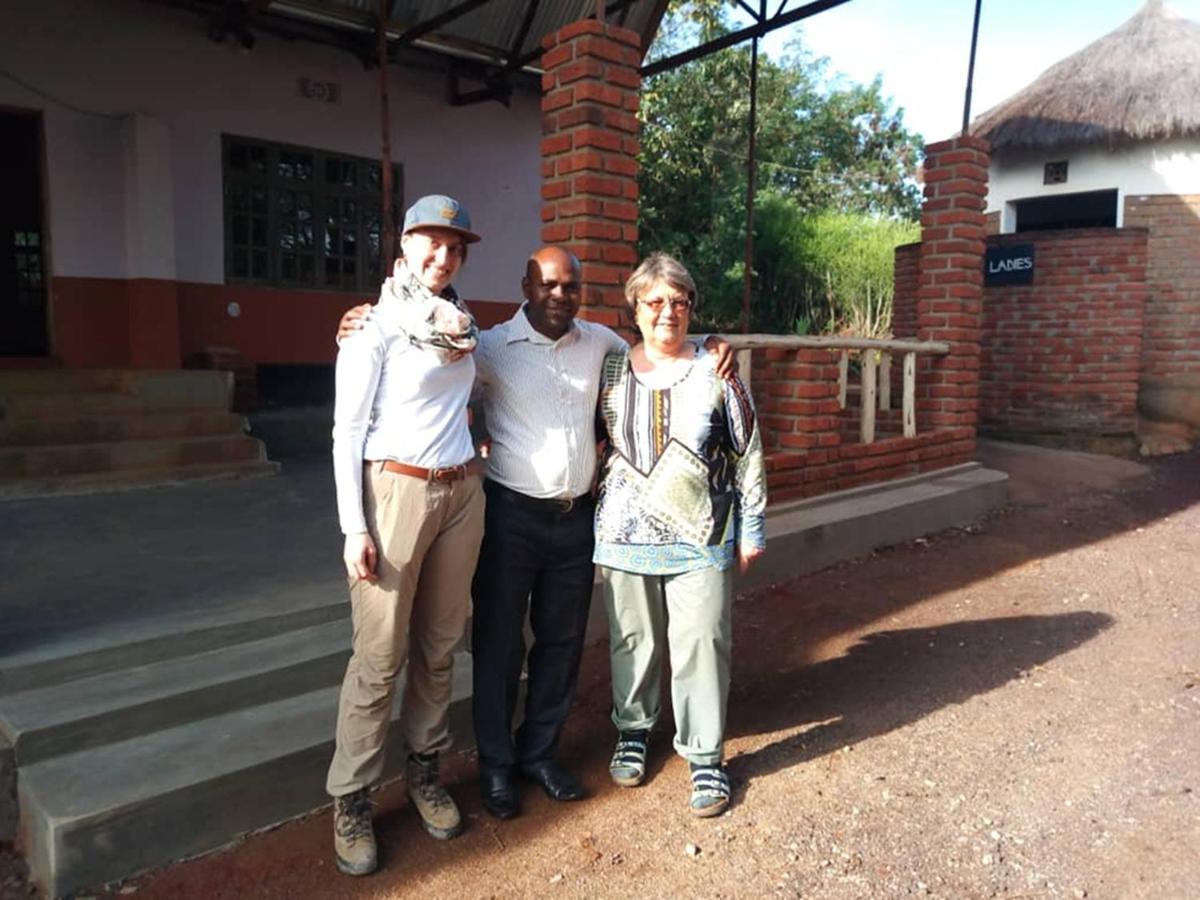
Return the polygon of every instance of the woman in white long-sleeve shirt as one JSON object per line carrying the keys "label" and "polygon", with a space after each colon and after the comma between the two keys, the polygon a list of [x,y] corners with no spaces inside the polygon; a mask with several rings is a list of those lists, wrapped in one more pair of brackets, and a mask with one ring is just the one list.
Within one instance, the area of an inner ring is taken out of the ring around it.
{"label": "woman in white long-sleeve shirt", "polygon": [[401,710],[401,728],[409,751],[406,788],[426,830],[436,838],[451,838],[462,830],[462,816],[438,780],[437,753],[450,745],[448,722],[454,648],[462,636],[470,610],[470,584],[483,531],[484,498],[467,421],[467,404],[476,372],[472,356],[479,330],[449,285],[465,259],[467,244],[477,240],[465,209],[450,197],[423,196],[406,213],[399,258],[370,320],[354,335],[342,341],[337,360],[333,455],[338,507],[352,607],[353,648],[340,695],[335,754],[328,773],[327,790],[334,799],[335,860],[339,870],[356,876],[372,872],[378,864],[367,790],[383,775],[384,751],[397,675],[407,661],[408,670]]}

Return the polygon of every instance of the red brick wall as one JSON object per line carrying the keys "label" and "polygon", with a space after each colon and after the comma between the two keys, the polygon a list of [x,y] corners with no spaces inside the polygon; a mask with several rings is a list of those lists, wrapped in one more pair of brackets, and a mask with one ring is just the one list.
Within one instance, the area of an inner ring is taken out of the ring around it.
{"label": "red brick wall", "polygon": [[1090,229],[1024,233],[990,237],[989,244],[1033,243],[1035,247],[1035,282],[1030,285],[985,288],[982,346],[981,428],[998,434],[1132,435],[1136,428],[1136,404],[1146,290],[1147,233],[1141,229],[1118,230]]}
{"label": "red brick wall", "polygon": [[917,333],[917,316],[916,305],[919,283],[920,243],[913,243],[897,247],[894,252],[894,284],[892,326],[892,334],[898,338],[915,338]]}
{"label": "red brick wall", "polygon": [[[956,427],[927,432],[907,440],[899,435],[898,411],[877,414],[877,440],[868,446],[857,442],[858,398],[852,395],[845,410],[838,408],[838,351],[821,349],[760,349],[753,352],[751,383],[763,435],[769,493],[773,502],[801,498],[922,473],[971,460],[974,448],[974,430],[970,427]],[[898,397],[899,385],[894,382],[893,389]]]}
{"label": "red brick wall", "polygon": [[1124,222],[1126,228],[1148,228],[1146,279],[1148,288],[1141,358],[1143,377],[1149,379],[1169,379],[1186,376],[1200,377],[1200,196],[1130,196],[1125,199]]}
{"label": "red brick wall", "polygon": [[588,19],[567,25],[543,40],[542,230],[542,241],[566,246],[582,260],[584,291],[580,316],[615,328],[627,324],[623,285],[636,264],[639,127],[637,116],[640,86],[640,37],[636,32]]}

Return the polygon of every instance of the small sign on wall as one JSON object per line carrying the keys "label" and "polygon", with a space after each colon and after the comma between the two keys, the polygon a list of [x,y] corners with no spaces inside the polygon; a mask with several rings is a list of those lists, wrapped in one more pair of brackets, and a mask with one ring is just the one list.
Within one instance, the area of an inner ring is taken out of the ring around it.
{"label": "small sign on wall", "polygon": [[333,81],[326,81],[301,77],[298,81],[298,91],[300,96],[313,101],[336,104],[340,103],[341,91],[340,85]]}
{"label": "small sign on wall", "polygon": [[1035,248],[1033,244],[988,247],[986,251],[984,263],[984,286],[1002,285],[1029,284],[1034,282],[1035,260]]}

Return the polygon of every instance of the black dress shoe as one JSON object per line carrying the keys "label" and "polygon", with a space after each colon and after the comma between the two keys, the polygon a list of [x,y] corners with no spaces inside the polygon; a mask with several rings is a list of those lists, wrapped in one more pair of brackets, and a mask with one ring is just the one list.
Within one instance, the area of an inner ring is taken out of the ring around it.
{"label": "black dress shoe", "polygon": [[519,812],[516,790],[509,774],[505,772],[482,772],[480,780],[481,802],[485,811],[494,817],[503,820],[514,818]]}
{"label": "black dress shoe", "polygon": [[553,761],[523,765],[520,770],[523,777],[541,786],[550,798],[557,801],[571,801],[583,799],[586,794],[582,785],[576,778]]}

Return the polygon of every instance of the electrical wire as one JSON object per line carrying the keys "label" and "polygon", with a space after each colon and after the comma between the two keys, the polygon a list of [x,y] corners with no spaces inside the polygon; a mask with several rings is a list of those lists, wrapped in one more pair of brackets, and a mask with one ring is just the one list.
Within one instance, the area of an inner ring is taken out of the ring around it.
{"label": "electrical wire", "polygon": [[6,78],[19,86],[56,105],[76,113],[83,115],[114,120],[121,120],[127,118],[129,114],[101,112],[80,107],[53,95],[28,82],[4,68],[0,68],[0,77]]}

